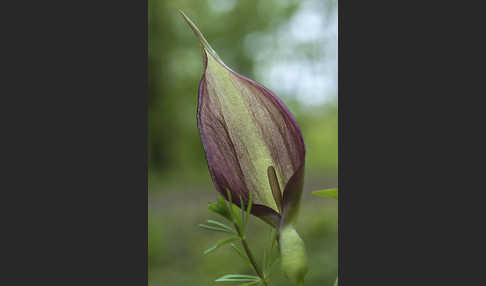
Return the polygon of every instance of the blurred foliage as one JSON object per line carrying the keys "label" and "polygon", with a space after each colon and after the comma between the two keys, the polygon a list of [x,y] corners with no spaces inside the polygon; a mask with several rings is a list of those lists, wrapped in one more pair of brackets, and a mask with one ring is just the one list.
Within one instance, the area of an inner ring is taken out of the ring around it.
{"label": "blurred foliage", "polygon": [[[204,223],[206,219],[220,219],[220,217],[209,212],[199,198],[186,200],[182,203],[177,202],[183,198],[174,193],[150,201],[151,214],[149,220],[149,285],[153,286],[166,285],[228,285],[214,283],[215,279],[229,273],[248,274],[254,274],[229,246],[224,246],[210,254],[203,255],[204,251],[215,244],[218,240],[228,236],[223,233],[209,232],[196,226],[200,223]],[[337,201],[330,199],[311,200],[307,199],[299,217],[298,231],[301,235],[307,247],[310,268],[306,278],[306,286],[312,286],[333,285],[337,272]],[[270,228],[257,218],[251,217],[249,222],[248,233],[249,244],[256,257],[257,263],[262,264],[262,249],[267,248],[270,234]],[[281,272],[279,263],[276,264],[269,285],[291,286]]]}
{"label": "blurred foliage", "polygon": [[[337,1],[295,0],[149,0],[149,108],[148,113],[149,147],[149,285],[155,286],[170,285],[216,285],[214,279],[228,273],[246,273],[247,267],[236,258],[231,250],[222,248],[207,256],[202,255],[203,251],[215,243],[220,236],[197,229],[197,225],[212,217],[207,209],[207,203],[216,199],[217,195],[212,186],[196,124],[197,90],[202,73],[202,55],[198,42],[178,12],[180,8],[194,21],[226,64],[237,72],[261,83],[276,93],[286,104],[295,116],[302,130],[307,147],[306,164],[306,182],[298,229],[308,248],[311,269],[306,280],[306,285],[333,285],[337,271],[337,202],[326,198],[312,200],[310,191],[337,186],[337,90],[324,103],[310,104],[281,87],[286,80],[269,81],[260,68],[274,65],[270,58],[278,61],[291,58],[303,67],[322,62],[329,53],[329,43],[322,39],[304,43],[296,42],[291,47],[276,35],[286,32],[286,26],[304,7],[311,8],[325,19],[337,9]],[[251,227],[256,235],[250,235],[250,246],[258,253],[269,232],[268,227],[253,217]],[[275,270],[276,276],[272,285],[290,285]],[[267,56],[258,56],[255,52],[261,52]],[[303,34],[313,31],[303,30]],[[326,27],[313,27],[322,30]]]}

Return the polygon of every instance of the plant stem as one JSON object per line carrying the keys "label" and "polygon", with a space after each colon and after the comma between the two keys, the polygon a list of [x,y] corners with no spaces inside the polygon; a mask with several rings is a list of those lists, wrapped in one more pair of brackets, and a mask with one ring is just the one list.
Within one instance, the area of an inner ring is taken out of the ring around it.
{"label": "plant stem", "polygon": [[246,239],[242,234],[237,224],[234,224],[237,232],[241,240],[241,242],[250,262],[252,265],[256,273],[261,279],[261,280],[265,286],[269,286],[269,285],[265,278],[263,274],[258,267],[258,266],[255,261],[254,257],[247,243]]}

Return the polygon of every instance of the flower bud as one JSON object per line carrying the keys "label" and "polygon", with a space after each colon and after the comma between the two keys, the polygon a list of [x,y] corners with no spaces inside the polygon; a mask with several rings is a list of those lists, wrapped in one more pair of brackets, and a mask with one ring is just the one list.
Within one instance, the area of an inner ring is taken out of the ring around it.
{"label": "flower bud", "polygon": [[304,285],[304,277],[308,270],[308,261],[307,257],[304,243],[295,229],[292,225],[287,225],[280,230],[279,239],[280,248],[281,254],[281,266],[283,271],[286,275],[292,282],[295,286],[299,286]]}

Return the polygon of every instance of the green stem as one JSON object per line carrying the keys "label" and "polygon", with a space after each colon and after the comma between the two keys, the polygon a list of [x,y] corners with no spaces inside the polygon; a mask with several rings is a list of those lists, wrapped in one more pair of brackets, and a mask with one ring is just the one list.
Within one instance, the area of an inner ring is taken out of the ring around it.
{"label": "green stem", "polygon": [[235,222],[235,228],[241,240],[241,242],[249,260],[253,267],[257,275],[258,275],[265,286],[269,286],[269,285],[264,276],[258,267],[255,260],[253,255],[247,243],[246,239],[242,234],[237,224]]}

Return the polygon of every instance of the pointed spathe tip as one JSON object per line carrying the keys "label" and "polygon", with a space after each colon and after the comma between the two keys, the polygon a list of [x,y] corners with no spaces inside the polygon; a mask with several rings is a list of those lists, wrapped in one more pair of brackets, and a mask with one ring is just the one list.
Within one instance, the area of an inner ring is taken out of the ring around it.
{"label": "pointed spathe tip", "polygon": [[180,9],[178,9],[180,13],[183,17],[184,19],[193,31],[200,43],[204,50],[210,54],[217,59],[221,61],[219,57],[212,47],[211,47],[209,43],[205,38],[204,36],[190,18]]}
{"label": "pointed spathe tip", "polygon": [[187,22],[191,22],[191,21],[188,17],[182,10],[183,9],[178,9],[179,12]]}

